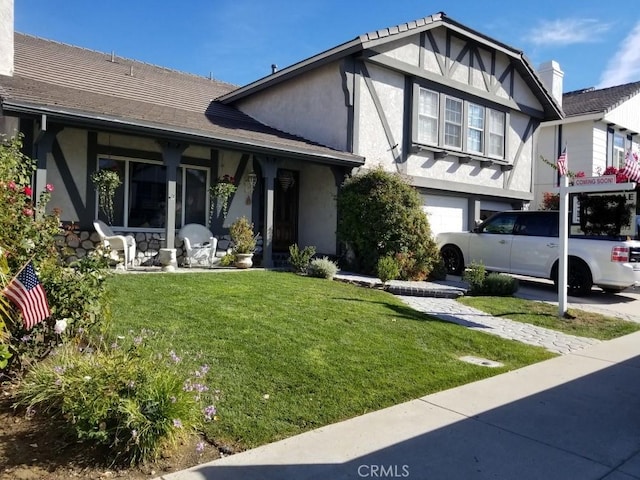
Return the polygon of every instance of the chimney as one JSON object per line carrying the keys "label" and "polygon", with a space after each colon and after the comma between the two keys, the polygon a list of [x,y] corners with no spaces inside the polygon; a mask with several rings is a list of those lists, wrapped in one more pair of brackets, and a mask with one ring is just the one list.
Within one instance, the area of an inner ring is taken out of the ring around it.
{"label": "chimney", "polygon": [[556,61],[552,60],[541,64],[538,68],[538,72],[543,82],[549,91],[556,100],[560,106],[562,106],[563,82],[564,73],[560,68],[559,64]]}
{"label": "chimney", "polygon": [[0,75],[12,76],[14,69],[14,0],[0,0]]}

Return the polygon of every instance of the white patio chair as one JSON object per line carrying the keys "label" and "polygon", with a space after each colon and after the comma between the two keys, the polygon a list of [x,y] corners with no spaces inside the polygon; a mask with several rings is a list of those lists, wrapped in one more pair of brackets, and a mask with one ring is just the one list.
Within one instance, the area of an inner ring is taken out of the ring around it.
{"label": "white patio chair", "polygon": [[216,252],[218,240],[205,226],[199,224],[191,223],[182,227],[178,234],[178,238],[183,241],[184,245],[185,259],[184,264],[190,267],[196,264],[211,267],[216,263]]}
{"label": "white patio chair", "polygon": [[101,220],[95,220],[93,223],[94,227],[105,247],[108,247],[117,252],[122,251],[124,258],[124,268],[133,267],[136,254],[136,242],[134,237],[130,235],[116,235],[111,228]]}

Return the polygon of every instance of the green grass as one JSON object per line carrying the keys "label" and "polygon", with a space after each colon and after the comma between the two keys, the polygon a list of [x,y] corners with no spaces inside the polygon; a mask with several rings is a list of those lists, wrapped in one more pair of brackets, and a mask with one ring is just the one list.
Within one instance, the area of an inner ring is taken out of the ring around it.
{"label": "green grass", "polygon": [[558,306],[542,302],[524,300],[516,297],[490,297],[486,296],[470,297],[465,296],[458,299],[459,302],[498,317],[502,317],[517,321],[551,329],[578,336],[607,340],[625,335],[640,330],[640,324],[580,310],[569,309],[568,314],[575,318],[569,319],[563,319],[558,316]]}
{"label": "green grass", "polygon": [[[215,273],[116,275],[110,279],[114,333],[145,328],[158,333],[185,359],[193,363],[210,365],[207,383],[220,390],[219,421],[208,425],[207,435],[219,442],[248,448],[290,436],[311,429],[550,358],[552,354],[543,349],[469,330],[457,325],[440,321],[413,310],[388,293],[327,280],[303,277],[288,273],[263,271]],[[464,355],[474,355],[505,363],[505,367],[494,369],[468,364],[457,359]]]}

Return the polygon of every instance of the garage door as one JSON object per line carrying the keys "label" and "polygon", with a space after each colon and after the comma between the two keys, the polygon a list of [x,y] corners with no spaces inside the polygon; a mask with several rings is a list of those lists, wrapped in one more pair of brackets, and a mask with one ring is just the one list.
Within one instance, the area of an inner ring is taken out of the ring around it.
{"label": "garage door", "polygon": [[468,202],[466,198],[452,197],[446,197],[430,195],[422,195],[423,201],[423,208],[428,216],[432,232],[434,236],[440,232],[459,231],[463,231],[467,230],[467,216]]}

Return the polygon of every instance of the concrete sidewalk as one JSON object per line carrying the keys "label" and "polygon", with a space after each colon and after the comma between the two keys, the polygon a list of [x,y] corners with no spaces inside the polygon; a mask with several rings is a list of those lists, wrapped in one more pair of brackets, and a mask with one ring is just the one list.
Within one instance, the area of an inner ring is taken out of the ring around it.
{"label": "concrete sidewalk", "polygon": [[619,480],[640,479],[640,332],[605,342],[517,370],[411,401],[182,471],[160,477],[165,480],[314,479],[402,478],[427,480],[434,479],[596,479]]}

